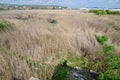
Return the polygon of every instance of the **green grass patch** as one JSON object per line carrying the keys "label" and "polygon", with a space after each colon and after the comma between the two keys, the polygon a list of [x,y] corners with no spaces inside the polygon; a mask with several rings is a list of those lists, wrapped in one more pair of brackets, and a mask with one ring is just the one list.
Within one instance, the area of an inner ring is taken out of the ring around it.
{"label": "green grass patch", "polygon": [[86,60],[84,60],[85,58],[81,56],[75,58],[71,58],[67,59],[68,63],[69,66],[74,67],[85,67],[84,61]]}
{"label": "green grass patch", "polygon": [[7,29],[13,29],[14,24],[11,23],[5,20],[0,19],[0,31],[3,31]]}

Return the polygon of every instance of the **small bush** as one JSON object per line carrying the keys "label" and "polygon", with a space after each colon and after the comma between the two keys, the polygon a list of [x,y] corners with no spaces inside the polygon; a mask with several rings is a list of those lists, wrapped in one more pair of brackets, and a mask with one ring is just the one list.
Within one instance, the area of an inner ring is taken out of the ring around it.
{"label": "small bush", "polygon": [[65,60],[64,60],[60,62],[60,65],[59,63],[55,70],[54,77],[53,75],[53,80],[66,80],[66,76],[69,69],[67,65],[67,61]]}
{"label": "small bush", "polygon": [[0,8],[0,10],[4,10],[4,8]]}
{"label": "small bush", "polygon": [[67,73],[67,69],[65,67],[61,67],[61,69],[60,67],[56,74],[56,79],[54,80],[65,80],[66,78]]}
{"label": "small bush", "polygon": [[99,36],[96,36],[96,39],[102,46],[105,42],[106,41],[108,40],[107,36],[101,36],[103,37]]}
{"label": "small bush", "polygon": [[52,24],[56,24],[57,22],[58,21],[50,18],[48,18],[47,21]]}
{"label": "small bush", "polygon": [[9,29],[13,27],[13,26],[14,25],[9,22],[4,20],[0,20],[0,31],[4,30],[3,31],[6,29]]}

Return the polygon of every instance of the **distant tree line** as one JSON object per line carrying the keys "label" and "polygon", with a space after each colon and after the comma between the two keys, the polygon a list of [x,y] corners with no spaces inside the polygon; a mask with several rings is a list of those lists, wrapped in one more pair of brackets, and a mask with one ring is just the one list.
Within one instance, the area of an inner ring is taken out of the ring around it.
{"label": "distant tree line", "polygon": [[0,10],[24,10],[28,9],[26,10],[31,9],[29,10],[34,9],[67,9],[67,7],[55,5],[21,5],[7,4],[0,4]]}

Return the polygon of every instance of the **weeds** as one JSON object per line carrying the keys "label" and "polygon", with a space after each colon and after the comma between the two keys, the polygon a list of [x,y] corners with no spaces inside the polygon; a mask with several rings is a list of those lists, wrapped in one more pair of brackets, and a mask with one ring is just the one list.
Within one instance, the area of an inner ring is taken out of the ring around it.
{"label": "weeds", "polygon": [[85,58],[81,56],[80,57],[72,58],[68,59],[67,62],[68,60],[68,65],[72,67],[77,67],[75,66],[80,67],[85,67],[85,63],[84,65],[85,61]]}
{"label": "weeds", "polygon": [[120,70],[120,59],[118,55],[117,57],[117,55],[112,53],[113,49],[114,49],[113,46],[108,45],[107,42],[108,39],[107,36],[96,36],[96,40],[99,42],[102,47],[103,51],[103,54],[99,51],[96,52],[96,55],[100,58],[98,59],[96,65],[97,63],[100,67],[101,64],[101,68],[99,69],[100,73],[98,79],[99,80],[115,80],[120,79],[120,76],[117,72],[115,75],[115,70]]}

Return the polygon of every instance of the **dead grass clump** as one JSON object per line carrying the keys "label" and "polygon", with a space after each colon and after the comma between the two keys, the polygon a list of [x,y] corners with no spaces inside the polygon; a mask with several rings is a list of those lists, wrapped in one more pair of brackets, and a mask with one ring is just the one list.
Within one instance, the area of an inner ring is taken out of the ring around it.
{"label": "dead grass clump", "polygon": [[[5,80],[12,79],[11,70],[10,71],[9,63],[7,61],[6,57],[4,57],[4,56],[0,54],[0,80]],[[1,50],[0,52],[1,54]],[[4,54],[5,54],[5,53],[4,52]]]}
{"label": "dead grass clump", "polygon": [[25,20],[27,20],[33,18],[33,16],[26,14],[20,15],[22,14],[18,15],[17,14],[16,19]]}
{"label": "dead grass clump", "polygon": [[52,24],[56,24],[57,22],[57,20],[49,18],[48,17],[47,21]]}

